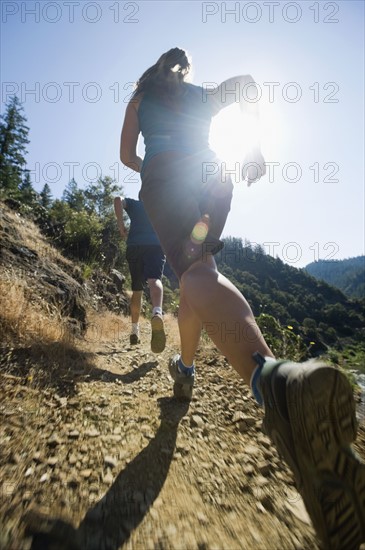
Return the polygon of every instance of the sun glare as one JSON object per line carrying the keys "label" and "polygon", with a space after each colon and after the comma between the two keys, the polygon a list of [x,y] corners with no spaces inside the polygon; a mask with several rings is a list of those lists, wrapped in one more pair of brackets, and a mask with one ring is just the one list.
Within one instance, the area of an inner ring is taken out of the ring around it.
{"label": "sun glare", "polygon": [[241,112],[238,104],[234,104],[224,109],[213,118],[211,127],[210,138],[210,146],[216,153],[220,159],[230,164],[243,161],[246,153],[259,138],[263,152],[272,157],[275,153],[276,147],[279,137],[279,127],[277,115],[272,105],[264,105],[260,106],[260,117],[259,124],[249,115],[244,114]]}

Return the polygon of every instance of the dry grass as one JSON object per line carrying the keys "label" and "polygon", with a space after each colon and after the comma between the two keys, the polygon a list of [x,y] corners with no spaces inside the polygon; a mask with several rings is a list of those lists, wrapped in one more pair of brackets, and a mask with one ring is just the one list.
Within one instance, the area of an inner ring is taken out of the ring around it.
{"label": "dry grass", "polygon": [[13,374],[32,386],[46,388],[53,387],[61,395],[70,395],[76,393],[76,383],[77,375],[89,372],[95,367],[93,354],[88,350],[82,350],[80,342],[72,333],[55,306],[52,307],[40,297],[32,294],[26,280],[19,274],[2,273],[0,281],[0,330],[2,334],[2,352],[0,360],[0,374]]}
{"label": "dry grass", "polygon": [[55,307],[52,307],[44,300],[40,296],[32,297],[31,290],[28,286],[27,281],[21,274],[13,270],[7,272],[3,272],[0,281],[0,321],[3,338],[5,343],[20,343],[24,346],[29,346],[35,343],[40,343],[61,342],[70,338],[66,324]]}
{"label": "dry grass", "polygon": [[[33,221],[6,207],[4,209],[4,215],[11,226],[17,229],[17,239],[22,246],[24,246],[37,253],[39,257],[48,261],[53,261],[64,266],[67,266],[70,271],[74,268],[74,264],[60,253],[55,247],[50,244],[42,233],[40,229]],[[3,206],[0,202],[0,207],[3,208]]]}
{"label": "dry grass", "polygon": [[93,310],[89,310],[87,313],[88,325],[84,338],[87,343],[96,343],[115,342],[119,341],[121,337],[129,331],[130,323],[129,319],[127,317],[107,311],[97,312]]}

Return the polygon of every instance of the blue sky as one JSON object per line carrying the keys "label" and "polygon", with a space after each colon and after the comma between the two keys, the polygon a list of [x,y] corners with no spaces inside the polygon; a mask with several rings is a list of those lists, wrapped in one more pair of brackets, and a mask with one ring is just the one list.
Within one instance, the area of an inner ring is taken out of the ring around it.
{"label": "blue sky", "polygon": [[[39,191],[47,180],[55,197],[59,197],[72,174],[81,187],[100,174],[115,176],[128,196],[137,197],[140,184],[139,177],[124,169],[119,160],[119,141],[125,106],[134,81],[165,51],[174,46],[186,48],[193,59],[193,83],[218,82],[238,74],[252,74],[259,86],[262,145],[266,160],[271,163],[271,172],[250,188],[236,182],[232,207],[224,233],[263,244],[266,250],[294,266],[301,267],[318,258],[344,258],[364,254],[364,37],[363,33],[364,3],[360,1],[314,2],[156,2],[80,1],[76,2],[1,2],[1,49],[2,113],[8,95],[15,91],[22,101],[30,130],[28,162],[35,188]],[[224,146],[235,133],[227,118],[225,129],[215,136],[215,142]]]}

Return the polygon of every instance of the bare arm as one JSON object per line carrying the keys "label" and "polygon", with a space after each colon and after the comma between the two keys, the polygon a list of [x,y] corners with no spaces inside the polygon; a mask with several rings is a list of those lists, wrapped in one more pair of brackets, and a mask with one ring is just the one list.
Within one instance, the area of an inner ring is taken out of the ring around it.
{"label": "bare arm", "polygon": [[124,198],[119,196],[114,198],[114,210],[116,215],[118,227],[122,238],[125,238],[127,235],[127,230],[125,226],[124,221],[123,213],[125,205],[125,201]]}
{"label": "bare arm", "polygon": [[140,131],[138,117],[138,107],[139,103],[135,100],[134,100],[128,104],[126,110],[124,121],[121,134],[120,151],[120,158],[123,164],[124,164],[133,170],[139,173],[141,169],[142,159],[137,154],[137,144]]}
{"label": "bare arm", "polygon": [[207,101],[211,104],[213,114],[217,114],[222,108],[229,106],[234,103],[239,103],[242,112],[258,113],[257,103],[254,99],[258,98],[258,92],[256,84],[252,76],[250,75],[239,75],[226,80],[217,86],[212,83],[206,83],[204,90],[204,94],[203,101]]}

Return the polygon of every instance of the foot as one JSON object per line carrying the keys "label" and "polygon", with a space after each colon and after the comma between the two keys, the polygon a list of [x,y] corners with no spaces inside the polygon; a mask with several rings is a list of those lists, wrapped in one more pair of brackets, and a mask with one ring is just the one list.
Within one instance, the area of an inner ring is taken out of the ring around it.
{"label": "foot", "polygon": [[169,361],[169,370],[170,374],[174,381],[173,392],[175,398],[186,401],[190,401],[192,397],[195,374],[195,369],[191,375],[184,374],[180,371],[179,366],[180,355],[176,355]]}
{"label": "foot", "polygon": [[272,440],[278,450],[292,470],[299,490],[323,548],[334,550],[351,550],[358,549],[361,543],[365,541],[365,466],[350,448],[350,444],[355,440],[357,429],[355,406],[351,387],[346,377],[338,370],[322,363],[310,361],[301,365],[289,362],[279,361],[265,364],[258,385],[264,399],[265,409],[264,430]]}
{"label": "foot", "polygon": [[130,337],[130,344],[132,345],[136,345],[140,343],[140,340],[138,335],[136,334],[131,334]]}
{"label": "foot", "polygon": [[165,348],[166,341],[166,337],[164,329],[164,324],[162,316],[160,314],[156,314],[152,317],[151,322],[152,333],[151,342],[151,351],[154,353],[161,353]]}

